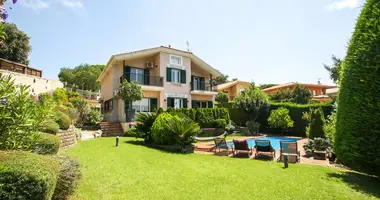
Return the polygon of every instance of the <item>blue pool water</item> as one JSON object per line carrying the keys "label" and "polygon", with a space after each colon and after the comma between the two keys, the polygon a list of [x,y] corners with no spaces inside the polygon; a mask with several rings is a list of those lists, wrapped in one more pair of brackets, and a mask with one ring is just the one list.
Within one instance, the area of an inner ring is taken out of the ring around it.
{"label": "blue pool water", "polygon": [[[271,144],[274,149],[279,150],[280,148],[280,141],[297,141],[301,139],[297,138],[291,138],[281,137],[269,136],[265,136],[267,137],[257,138],[248,139],[248,144],[250,147],[254,147],[255,145],[255,141],[253,140],[270,140]],[[233,146],[233,142],[228,142],[226,143],[230,146]]]}

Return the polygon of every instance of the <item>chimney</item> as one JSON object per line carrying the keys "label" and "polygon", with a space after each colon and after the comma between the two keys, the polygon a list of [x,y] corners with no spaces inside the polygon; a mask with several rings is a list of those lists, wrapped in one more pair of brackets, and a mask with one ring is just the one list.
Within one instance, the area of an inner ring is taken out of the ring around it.
{"label": "chimney", "polygon": [[169,48],[171,48],[171,45],[168,45]]}
{"label": "chimney", "polygon": [[318,78],[318,85],[321,85],[321,80],[320,82],[321,78]]}

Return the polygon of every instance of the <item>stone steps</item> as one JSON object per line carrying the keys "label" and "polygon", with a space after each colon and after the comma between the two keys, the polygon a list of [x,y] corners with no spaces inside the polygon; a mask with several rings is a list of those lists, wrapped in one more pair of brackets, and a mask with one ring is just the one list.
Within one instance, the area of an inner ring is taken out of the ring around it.
{"label": "stone steps", "polygon": [[123,136],[124,134],[124,132],[120,123],[110,122],[101,122],[100,125],[102,132],[102,136],[105,137],[119,136]]}

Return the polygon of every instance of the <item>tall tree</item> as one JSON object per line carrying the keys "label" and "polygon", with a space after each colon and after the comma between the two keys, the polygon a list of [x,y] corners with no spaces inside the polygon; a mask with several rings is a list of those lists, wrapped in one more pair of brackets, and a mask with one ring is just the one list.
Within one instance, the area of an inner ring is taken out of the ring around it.
{"label": "tall tree", "polygon": [[25,33],[19,30],[15,24],[8,24],[7,23],[3,24],[4,28],[3,29],[5,37],[5,40],[1,43],[0,44],[0,58],[3,58],[11,61],[28,65],[29,63],[28,57],[30,52],[31,52],[31,46],[29,41],[30,39]]}
{"label": "tall tree", "polygon": [[82,64],[72,69],[70,68],[61,68],[61,70],[58,76],[60,80],[60,81],[64,82],[67,86],[72,88],[75,87],[81,89],[82,85],[85,90],[95,91],[99,90],[100,86],[99,85],[96,81],[98,77],[102,71],[105,67],[105,65],[96,65]]}
{"label": "tall tree", "polygon": [[344,164],[355,169],[359,169],[380,175],[380,91],[380,0],[367,0],[359,16],[350,42],[347,50],[347,54],[344,60],[341,79],[337,113],[336,134],[334,149],[338,160]]}
{"label": "tall tree", "polygon": [[264,89],[268,88],[279,85],[277,84],[262,84],[258,86],[260,87],[259,88],[263,90]]}
{"label": "tall tree", "polygon": [[228,80],[229,76],[227,75],[222,74],[222,75],[217,77],[213,79],[212,78],[211,84],[214,86],[225,83],[229,82]]}
{"label": "tall tree", "polygon": [[312,96],[311,92],[305,87],[302,87],[298,84],[296,84],[295,89],[293,91],[293,102],[297,104],[306,104],[311,100]]}
{"label": "tall tree", "polygon": [[333,62],[333,64],[329,66],[330,65],[323,64],[325,69],[329,72],[330,76],[330,79],[334,81],[334,83],[337,83],[339,80],[340,72],[342,68],[342,66],[343,60],[339,58],[334,55],[333,54],[331,58]]}

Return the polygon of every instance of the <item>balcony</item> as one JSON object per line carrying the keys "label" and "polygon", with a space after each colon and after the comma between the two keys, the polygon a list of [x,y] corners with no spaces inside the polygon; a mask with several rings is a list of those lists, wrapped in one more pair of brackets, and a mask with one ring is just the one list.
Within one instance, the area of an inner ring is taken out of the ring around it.
{"label": "balcony", "polygon": [[211,85],[209,81],[194,81],[190,83],[191,85],[191,91],[212,91],[212,89]]}
{"label": "balcony", "polygon": [[127,73],[120,77],[120,83],[121,83],[125,80],[129,81],[130,82],[134,82],[134,81],[141,85],[163,87],[163,77],[157,76],[153,76],[144,74],[132,73]]}

